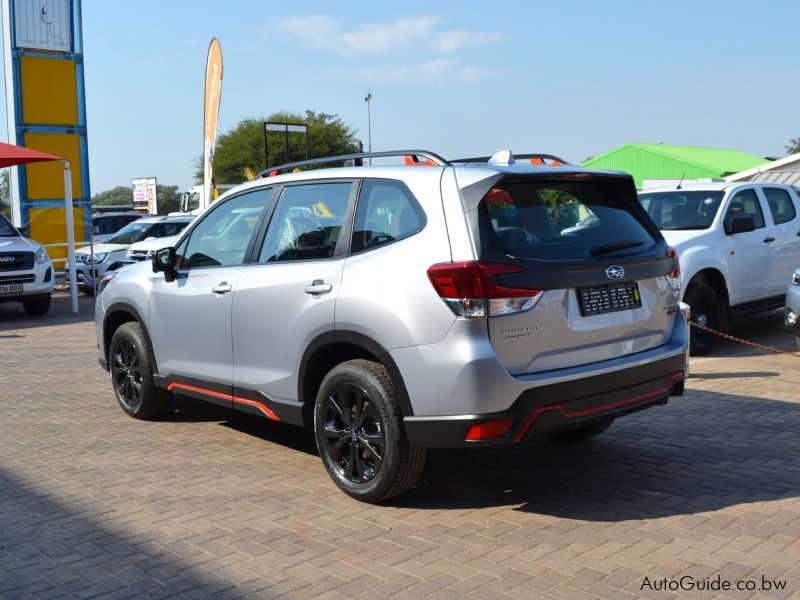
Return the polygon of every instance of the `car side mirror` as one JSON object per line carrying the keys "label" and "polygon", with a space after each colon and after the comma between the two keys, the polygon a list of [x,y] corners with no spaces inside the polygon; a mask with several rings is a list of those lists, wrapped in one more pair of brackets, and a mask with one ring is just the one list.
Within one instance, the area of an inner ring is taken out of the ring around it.
{"label": "car side mirror", "polygon": [[152,257],[152,266],[153,272],[163,272],[165,276],[165,280],[168,282],[174,281],[177,276],[177,271],[176,267],[177,263],[175,247],[168,247],[156,251]]}
{"label": "car side mirror", "polygon": [[728,226],[726,232],[728,235],[732,235],[754,231],[756,228],[754,219],[750,216],[736,216],[728,222]]}
{"label": "car side mirror", "polygon": [[30,237],[30,230],[28,226],[22,226],[18,228],[17,228],[20,234],[25,237],[28,238]]}

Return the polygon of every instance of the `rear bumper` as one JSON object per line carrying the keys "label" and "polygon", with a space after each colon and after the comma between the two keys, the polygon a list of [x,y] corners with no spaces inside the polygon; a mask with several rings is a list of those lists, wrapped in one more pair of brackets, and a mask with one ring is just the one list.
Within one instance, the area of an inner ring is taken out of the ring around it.
{"label": "rear bumper", "polygon": [[[670,396],[683,394],[685,356],[680,354],[624,370],[528,389],[521,393],[507,410],[488,414],[435,417],[405,417],[404,425],[410,444],[416,447],[454,447],[495,445],[520,442],[574,428],[602,417],[616,417],[660,404],[665,404]],[[502,437],[476,441],[466,441],[466,433],[472,425],[509,419],[512,425]]]}

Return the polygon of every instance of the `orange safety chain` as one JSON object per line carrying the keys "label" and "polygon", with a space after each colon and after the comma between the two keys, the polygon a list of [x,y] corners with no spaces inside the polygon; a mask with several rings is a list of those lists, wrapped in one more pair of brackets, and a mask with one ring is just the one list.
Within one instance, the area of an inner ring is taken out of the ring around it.
{"label": "orange safety chain", "polygon": [[691,326],[728,340],[759,349],[777,354],[780,354],[800,358],[800,353],[795,352],[791,352],[768,346],[747,340],[716,330],[692,321],[689,322]]}

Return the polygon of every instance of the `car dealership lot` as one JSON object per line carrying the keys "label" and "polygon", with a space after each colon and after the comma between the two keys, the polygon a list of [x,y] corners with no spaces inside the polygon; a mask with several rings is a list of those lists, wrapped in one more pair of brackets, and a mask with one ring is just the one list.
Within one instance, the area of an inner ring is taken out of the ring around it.
{"label": "car dealership lot", "polygon": [[[650,592],[641,588],[644,580],[717,577],[727,580],[787,580],[782,597],[800,593],[800,358],[778,356],[723,341],[711,356],[694,360],[686,395],[666,405],[623,418],[595,440],[572,446],[545,444],[477,450],[432,450],[418,488],[381,506],[364,505],[341,494],[327,476],[305,431],[181,398],[170,416],[159,422],[136,422],[117,407],[107,375],[97,364],[90,297],[82,297],[82,315],[69,315],[67,298],[55,297],[49,316],[31,319],[15,304],[0,307],[0,597],[188,596],[384,597],[551,597],[705,596],[699,591]],[[788,350],[798,350],[797,340],[780,327],[780,316],[773,314],[736,325],[734,333]],[[733,597],[747,597],[754,592],[732,592]]]}

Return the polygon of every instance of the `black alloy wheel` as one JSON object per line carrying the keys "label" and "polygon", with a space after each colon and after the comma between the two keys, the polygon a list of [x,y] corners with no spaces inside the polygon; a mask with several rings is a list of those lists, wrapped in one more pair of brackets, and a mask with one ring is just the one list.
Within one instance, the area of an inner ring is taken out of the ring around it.
{"label": "black alloy wheel", "polygon": [[112,379],[118,399],[130,412],[135,412],[141,407],[143,386],[141,357],[137,347],[128,339],[122,338],[116,345],[113,350],[111,366]]}
{"label": "black alloy wheel", "polygon": [[157,386],[154,381],[155,364],[148,338],[141,325],[135,322],[128,322],[121,325],[114,333],[110,342],[108,358],[113,387],[118,403],[127,414],[138,419],[154,419],[168,411],[172,393]]}
{"label": "black alloy wheel", "polygon": [[320,385],[314,405],[313,424],[316,443],[325,469],[339,489],[352,497],[365,502],[380,502],[403,493],[417,481],[424,467],[426,448],[411,447],[403,427],[403,416],[398,403],[395,387],[384,366],[377,362],[361,359],[354,359],[342,363],[329,370]]}
{"label": "black alloy wheel", "polygon": [[373,479],[378,473],[383,462],[385,445],[385,427],[380,414],[364,389],[351,383],[342,383],[330,393],[324,405],[324,432],[327,452],[340,476],[354,483],[366,483]]}

